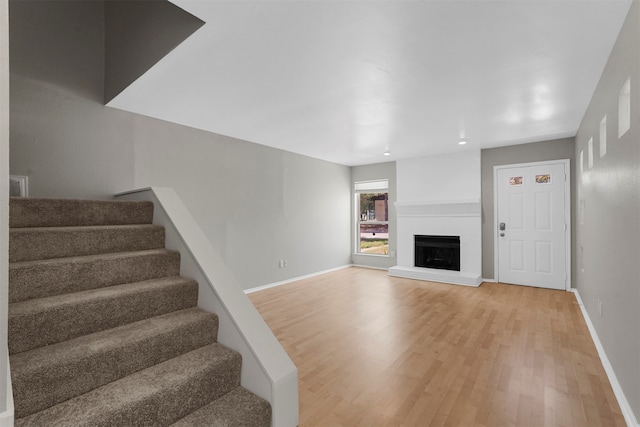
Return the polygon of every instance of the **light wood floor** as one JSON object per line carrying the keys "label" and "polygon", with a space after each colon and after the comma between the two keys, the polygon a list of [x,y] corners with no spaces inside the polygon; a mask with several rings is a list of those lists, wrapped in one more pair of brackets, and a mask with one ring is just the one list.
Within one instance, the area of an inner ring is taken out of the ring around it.
{"label": "light wood floor", "polygon": [[624,426],[624,421],[573,293],[491,283],[474,288],[388,277],[384,271],[350,268],[251,294],[250,298],[298,367],[301,426]]}

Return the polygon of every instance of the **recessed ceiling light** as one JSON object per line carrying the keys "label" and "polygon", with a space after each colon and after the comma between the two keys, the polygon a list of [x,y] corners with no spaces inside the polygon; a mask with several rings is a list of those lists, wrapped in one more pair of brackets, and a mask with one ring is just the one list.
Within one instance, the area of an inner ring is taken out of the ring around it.
{"label": "recessed ceiling light", "polygon": [[457,143],[460,145],[464,145],[468,142],[465,140],[461,140]]}
{"label": "recessed ceiling light", "polygon": [[386,156],[390,156],[390,152],[391,151],[387,150],[382,154]]}

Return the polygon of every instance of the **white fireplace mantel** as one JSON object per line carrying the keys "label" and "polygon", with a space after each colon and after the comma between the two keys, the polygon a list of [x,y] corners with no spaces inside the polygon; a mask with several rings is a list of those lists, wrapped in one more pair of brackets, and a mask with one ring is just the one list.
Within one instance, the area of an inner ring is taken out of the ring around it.
{"label": "white fireplace mantel", "polygon": [[[479,286],[481,282],[481,204],[479,200],[462,200],[460,201],[436,201],[396,202],[398,241],[398,265],[389,269],[389,275],[393,276],[471,286]],[[437,235],[460,236],[460,271],[454,271],[415,267],[414,258],[414,235]]]}
{"label": "white fireplace mantel", "polygon": [[480,216],[481,212],[481,204],[479,200],[468,201],[448,201],[426,202],[395,202],[396,211],[398,217],[440,217],[445,216],[449,217],[454,216]]}

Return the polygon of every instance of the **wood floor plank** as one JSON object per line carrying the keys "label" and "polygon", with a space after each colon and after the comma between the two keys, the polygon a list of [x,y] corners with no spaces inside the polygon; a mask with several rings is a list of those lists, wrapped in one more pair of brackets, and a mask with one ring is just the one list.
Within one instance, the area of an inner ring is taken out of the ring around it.
{"label": "wood floor plank", "polygon": [[353,267],[250,294],[250,298],[299,369],[300,427],[327,426],[549,426],[625,426],[624,420],[573,294],[567,292],[491,283],[475,288],[390,277],[383,271]]}

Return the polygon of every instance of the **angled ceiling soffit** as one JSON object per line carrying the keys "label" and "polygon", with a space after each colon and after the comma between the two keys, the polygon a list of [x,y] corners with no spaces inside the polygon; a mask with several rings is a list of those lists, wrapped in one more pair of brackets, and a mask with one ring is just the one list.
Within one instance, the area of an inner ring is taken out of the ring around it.
{"label": "angled ceiling soffit", "polygon": [[105,89],[104,100],[106,104],[206,23],[167,0],[141,1],[105,0]]}

